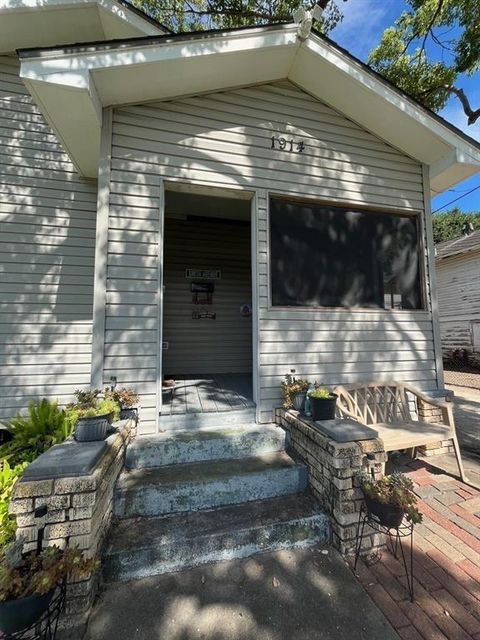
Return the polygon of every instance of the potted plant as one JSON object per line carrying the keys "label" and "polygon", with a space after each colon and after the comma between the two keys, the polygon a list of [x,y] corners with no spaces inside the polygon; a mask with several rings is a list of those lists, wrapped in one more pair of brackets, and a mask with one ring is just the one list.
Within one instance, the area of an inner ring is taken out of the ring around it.
{"label": "potted plant", "polygon": [[300,412],[303,410],[306,396],[309,385],[308,380],[296,379],[292,374],[286,374],[284,379],[281,384],[282,388],[283,402],[283,407],[287,409],[293,408]]}
{"label": "potted plant", "polygon": [[106,436],[108,428],[114,420],[118,420],[120,415],[120,408],[115,400],[111,398],[99,399],[99,390],[87,391],[76,390],[75,395],[77,402],[68,405],[67,410],[68,419],[75,428],[74,436],[76,440],[81,442],[103,440]]}
{"label": "potted plant", "polygon": [[33,552],[23,555],[21,552],[22,542],[16,542],[5,550],[0,557],[0,631],[6,634],[12,634],[28,628],[38,620],[47,609],[59,584],[69,576],[75,578],[88,577],[98,566],[97,560],[85,559],[81,550],[69,548],[62,550],[56,546],[48,547],[39,553]]}
{"label": "potted plant", "polygon": [[422,515],[416,506],[417,498],[413,491],[414,487],[413,482],[403,474],[396,472],[390,475],[386,475],[377,481],[365,473],[360,476],[360,487],[364,495],[367,512],[381,524],[390,528],[398,528],[404,517],[411,523],[416,524],[422,522]]}
{"label": "potted plant", "polygon": [[139,396],[133,389],[123,388],[116,389],[118,388],[111,387],[106,389],[105,394],[105,398],[114,400],[120,408],[120,418],[125,419],[130,417],[135,414],[139,400]]}
{"label": "potted plant", "polygon": [[308,392],[308,396],[310,403],[312,417],[313,421],[326,420],[331,420],[335,418],[336,401],[338,396],[326,387],[317,384],[314,389]]}

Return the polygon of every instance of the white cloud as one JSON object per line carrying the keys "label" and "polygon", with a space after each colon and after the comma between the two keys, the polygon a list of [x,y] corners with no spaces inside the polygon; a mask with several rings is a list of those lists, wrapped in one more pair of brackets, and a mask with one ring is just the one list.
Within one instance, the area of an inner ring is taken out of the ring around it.
{"label": "white cloud", "polygon": [[349,0],[345,3],[340,0],[337,0],[337,5],[344,16],[343,19],[333,31],[331,35],[336,42],[347,49],[354,55],[365,60],[372,48],[378,44],[386,24],[386,19],[392,8],[393,3],[389,4],[382,0]]}

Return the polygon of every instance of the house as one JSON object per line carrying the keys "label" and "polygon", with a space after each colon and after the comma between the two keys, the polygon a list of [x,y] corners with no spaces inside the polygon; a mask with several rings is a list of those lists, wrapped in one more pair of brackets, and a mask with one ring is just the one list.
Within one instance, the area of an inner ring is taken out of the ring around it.
{"label": "house", "polygon": [[474,231],[467,224],[462,235],[452,239],[441,242],[436,245],[436,266],[442,348],[445,360],[463,360],[475,366],[480,366],[480,231]]}
{"label": "house", "polygon": [[[257,422],[269,422],[280,399],[280,381],[288,371],[332,385],[369,380],[404,380],[435,394],[444,388],[435,283],[430,198],[480,170],[480,145],[402,93],[326,37],[312,31],[306,38],[297,24],[174,35],[120,0],[28,0],[0,0],[1,259],[0,418],[7,418],[40,395],[68,402],[75,388],[116,383],[135,388],[141,395],[140,433],[175,427],[185,415],[201,424],[205,413],[252,415]],[[168,377],[177,381],[173,389],[163,383]]]}

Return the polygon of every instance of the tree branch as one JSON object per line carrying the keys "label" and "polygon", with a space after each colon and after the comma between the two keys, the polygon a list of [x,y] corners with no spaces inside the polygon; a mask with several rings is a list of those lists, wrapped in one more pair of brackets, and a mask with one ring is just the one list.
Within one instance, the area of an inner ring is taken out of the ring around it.
{"label": "tree branch", "polygon": [[433,93],[440,91],[446,91],[456,96],[461,103],[469,125],[474,124],[480,117],[480,108],[473,110],[468,99],[463,89],[448,85],[440,85],[442,86],[433,87],[418,94],[419,97],[425,97]]}
{"label": "tree branch", "polygon": [[448,91],[456,96],[460,101],[462,105],[464,112],[466,115],[468,124],[471,125],[475,123],[480,117],[480,108],[474,110],[472,109],[468,98],[465,93],[463,89],[454,87],[445,86],[444,88]]}

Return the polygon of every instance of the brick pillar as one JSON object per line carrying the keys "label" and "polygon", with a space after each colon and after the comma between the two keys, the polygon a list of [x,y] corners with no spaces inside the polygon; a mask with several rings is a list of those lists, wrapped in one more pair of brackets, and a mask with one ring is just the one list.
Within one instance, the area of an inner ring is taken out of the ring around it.
{"label": "brick pillar", "polygon": [[[429,404],[420,398],[417,398],[417,405],[418,419],[423,422],[443,424],[444,422],[442,409]],[[453,445],[451,440],[445,440],[421,446],[417,450],[420,455],[427,457],[449,453],[453,453],[454,451]]]}
{"label": "brick pillar", "polygon": [[[296,412],[276,409],[276,422],[289,433],[289,446],[307,465],[309,473],[309,485],[314,495],[331,518],[332,540],[335,547],[344,555],[350,555],[354,550],[357,526],[363,495],[359,487],[357,476],[364,470],[373,469],[376,477],[381,477],[384,472],[384,465],[387,459],[381,440],[377,439],[365,441],[342,443],[331,440],[306,420],[300,417]],[[384,538],[370,529],[365,536],[361,553],[370,553],[384,546],[385,542]]]}
{"label": "brick pillar", "polygon": [[[38,530],[39,526],[45,526],[44,545],[55,545],[63,548],[67,545],[80,548],[87,557],[99,557],[102,544],[109,527],[112,515],[114,486],[123,466],[125,451],[131,436],[131,430],[135,424],[132,419],[119,424],[118,432],[108,438],[106,452],[89,475],[54,478],[39,480],[19,480],[15,485],[9,511],[16,516],[17,528],[17,538],[23,537],[25,541],[24,551],[35,550]],[[98,586],[98,576],[93,575],[85,580],[70,582],[67,586],[66,615],[61,619],[60,628],[72,628],[72,638],[80,637],[79,630],[86,622]],[[35,518],[35,510],[42,505],[48,506],[45,518]],[[77,446],[81,443],[72,446],[72,456]]]}

